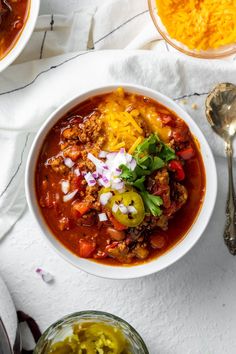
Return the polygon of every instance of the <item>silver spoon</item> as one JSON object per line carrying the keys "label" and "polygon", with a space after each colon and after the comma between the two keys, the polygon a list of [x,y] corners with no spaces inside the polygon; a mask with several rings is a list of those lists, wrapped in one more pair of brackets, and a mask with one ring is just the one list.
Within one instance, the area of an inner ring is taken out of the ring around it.
{"label": "silver spoon", "polygon": [[236,132],[236,86],[230,83],[221,83],[214,88],[209,94],[206,100],[206,115],[209,122],[214,131],[224,139],[225,143],[225,147],[228,163],[229,186],[226,207],[226,223],[224,233],[224,240],[231,254],[236,255],[236,200],[234,188],[233,173],[232,165],[233,163],[233,151],[232,142]]}

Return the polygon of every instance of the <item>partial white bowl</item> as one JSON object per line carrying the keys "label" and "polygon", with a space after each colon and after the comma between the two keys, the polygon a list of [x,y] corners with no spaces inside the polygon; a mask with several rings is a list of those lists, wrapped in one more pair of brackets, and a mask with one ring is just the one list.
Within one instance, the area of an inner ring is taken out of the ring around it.
{"label": "partial white bowl", "polygon": [[[209,221],[214,208],[217,191],[217,176],[215,162],[210,148],[203,134],[191,117],[177,104],[169,98],[158,92],[141,86],[133,85],[129,85],[120,83],[115,85],[100,87],[87,92],[78,96],[67,102],[57,109],[45,122],[39,131],[34,141],[29,154],[26,168],[25,185],[27,201],[30,209],[33,214],[42,233],[47,240],[60,255],[75,266],[91,274],[102,277],[116,279],[125,279],[141,277],[157,272],[169,266],[175,262],[188,252],[200,238],[204,231]],[[183,239],[177,245],[160,257],[149,262],[135,266],[113,266],[100,263],[87,259],[80,258],[72,253],[59,242],[47,225],[42,215],[37,201],[35,183],[35,170],[37,161],[42,145],[47,134],[50,130],[61,117],[75,106],[89,98],[97,95],[110,92],[118,87],[123,87],[126,91],[149,97],[159,102],[174,112],[187,123],[192,133],[197,139],[199,143],[205,168],[206,178],[206,189],[204,201],[198,216],[191,228]]]}
{"label": "partial white bowl", "polygon": [[25,24],[23,29],[15,45],[14,46],[0,62],[0,73],[8,67],[20,54],[29,40],[31,36],[35,26],[39,11],[40,4],[40,0],[30,0],[29,11],[28,17]]}

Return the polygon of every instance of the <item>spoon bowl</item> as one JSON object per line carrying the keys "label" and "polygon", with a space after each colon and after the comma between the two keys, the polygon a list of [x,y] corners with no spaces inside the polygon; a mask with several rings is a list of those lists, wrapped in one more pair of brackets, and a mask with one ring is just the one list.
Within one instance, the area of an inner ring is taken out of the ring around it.
{"label": "spoon bowl", "polygon": [[216,133],[224,139],[225,143],[225,149],[228,161],[229,183],[229,188],[226,209],[226,222],[224,234],[224,240],[231,254],[236,255],[236,201],[233,178],[233,167],[232,169],[233,161],[233,149],[232,142],[236,132],[236,86],[230,83],[221,83],[214,88],[209,94],[206,100],[206,116],[211,126]]}
{"label": "spoon bowl", "polygon": [[236,131],[236,86],[230,83],[221,83],[214,88],[208,96],[206,102],[206,115],[209,122],[213,129],[221,136],[225,138],[228,136],[233,137]]}

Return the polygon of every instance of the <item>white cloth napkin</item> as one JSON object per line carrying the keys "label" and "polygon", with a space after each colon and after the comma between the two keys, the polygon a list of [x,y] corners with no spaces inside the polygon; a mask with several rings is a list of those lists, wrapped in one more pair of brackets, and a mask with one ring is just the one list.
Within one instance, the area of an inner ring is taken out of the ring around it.
{"label": "white cloth napkin", "polygon": [[[100,85],[115,83],[137,83],[157,90],[171,97],[182,105],[195,120],[203,131],[215,155],[223,155],[223,143],[210,129],[204,115],[204,101],[208,92],[219,82],[228,81],[236,83],[236,61],[207,61],[195,60],[176,54],[160,40],[153,28],[147,10],[146,1],[137,2],[133,0],[116,0],[107,2],[96,10],[92,8],[80,9],[70,18],[53,15],[40,17],[35,32],[28,46],[19,58],[18,63],[10,67],[0,75],[0,135],[1,157],[0,200],[0,238],[6,234],[22,214],[26,205],[23,185],[25,164],[32,139],[42,123],[55,109],[65,101],[73,96]],[[110,48],[126,48],[152,48],[152,51],[135,50],[83,51],[89,48],[101,49]],[[197,104],[197,109],[192,109],[192,104]],[[29,61],[30,57],[37,60]]]}

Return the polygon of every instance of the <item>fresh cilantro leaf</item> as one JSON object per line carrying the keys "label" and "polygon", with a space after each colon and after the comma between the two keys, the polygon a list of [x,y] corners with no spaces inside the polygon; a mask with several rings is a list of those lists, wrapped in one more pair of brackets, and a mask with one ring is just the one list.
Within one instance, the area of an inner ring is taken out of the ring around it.
{"label": "fresh cilantro leaf", "polygon": [[150,170],[144,169],[140,166],[138,164],[135,169],[135,172],[137,176],[137,178],[139,178],[143,176],[150,175]]}
{"label": "fresh cilantro leaf", "polygon": [[123,179],[131,182],[135,180],[137,177],[136,173],[135,172],[130,170],[126,165],[123,164],[118,167],[122,170],[122,171],[121,175],[119,176]]}
{"label": "fresh cilantro leaf", "polygon": [[137,146],[136,151],[135,151],[137,155],[144,152],[150,152],[154,153],[156,150],[156,148],[157,138],[155,134],[152,134],[140,144]]}
{"label": "fresh cilantro leaf", "polygon": [[144,191],[145,193],[145,188],[144,184],[145,180],[145,176],[142,176],[142,177],[138,179],[134,182],[132,184],[133,186],[141,191]]}
{"label": "fresh cilantro leaf", "polygon": [[136,160],[138,165],[142,168],[145,169],[150,169],[151,164],[152,166],[153,160],[153,159],[151,155],[147,155],[141,158],[137,158],[137,160]]}
{"label": "fresh cilantro leaf", "polygon": [[141,192],[141,196],[142,196],[145,207],[147,211],[148,212],[149,212],[154,216],[160,216],[162,213],[162,209],[161,211],[160,207],[163,203],[163,201],[161,197],[159,196],[155,196],[150,194],[146,191],[142,191],[144,192]]}
{"label": "fresh cilantro leaf", "polygon": [[151,172],[152,172],[161,168],[164,167],[165,163],[160,157],[155,156],[153,159],[153,161],[151,167]]}
{"label": "fresh cilantro leaf", "polygon": [[161,150],[159,154],[158,154],[160,158],[167,162],[171,160],[176,159],[175,151],[167,145],[163,143],[162,149]]}

